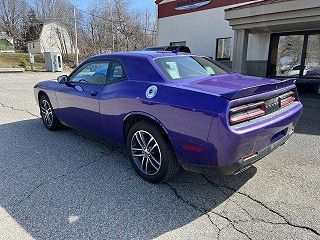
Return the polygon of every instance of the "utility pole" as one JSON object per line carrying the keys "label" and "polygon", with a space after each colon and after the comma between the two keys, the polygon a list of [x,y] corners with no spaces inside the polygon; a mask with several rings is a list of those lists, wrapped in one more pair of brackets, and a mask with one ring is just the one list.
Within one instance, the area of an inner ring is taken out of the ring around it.
{"label": "utility pole", "polygon": [[73,9],[74,7],[74,26],[75,42],[75,63],[77,67],[79,64],[78,48],[77,32],[77,25],[76,12],[76,8],[74,5]]}
{"label": "utility pole", "polygon": [[114,25],[113,12],[113,8],[111,8],[111,16],[112,30],[112,52],[116,51],[115,50],[115,40]]}

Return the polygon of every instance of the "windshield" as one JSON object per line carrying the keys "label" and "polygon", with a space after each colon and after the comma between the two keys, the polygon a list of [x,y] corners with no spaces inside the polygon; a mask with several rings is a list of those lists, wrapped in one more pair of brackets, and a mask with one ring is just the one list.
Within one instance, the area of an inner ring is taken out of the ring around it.
{"label": "windshield", "polygon": [[208,59],[203,57],[193,56],[177,56],[175,57],[163,57],[155,59],[155,62],[162,72],[166,75],[168,79],[172,80],[176,80],[190,78],[210,76],[225,74],[230,73],[227,71],[220,67],[212,61]]}

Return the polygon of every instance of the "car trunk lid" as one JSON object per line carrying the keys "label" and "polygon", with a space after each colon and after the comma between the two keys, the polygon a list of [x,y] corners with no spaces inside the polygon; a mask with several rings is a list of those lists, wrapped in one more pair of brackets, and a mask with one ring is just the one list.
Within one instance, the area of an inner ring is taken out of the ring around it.
{"label": "car trunk lid", "polygon": [[272,91],[289,86],[294,84],[295,79],[290,79],[281,81],[277,80],[248,76],[237,74],[229,74],[227,75],[220,75],[199,79],[192,81],[188,81],[180,84],[183,86],[190,89],[193,89],[209,93],[220,95],[225,98],[231,100],[249,96]]}

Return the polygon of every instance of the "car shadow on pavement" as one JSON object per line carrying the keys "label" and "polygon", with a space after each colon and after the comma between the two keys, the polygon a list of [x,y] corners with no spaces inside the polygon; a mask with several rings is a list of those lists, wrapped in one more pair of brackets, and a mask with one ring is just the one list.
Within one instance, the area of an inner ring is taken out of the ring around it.
{"label": "car shadow on pavement", "polygon": [[[176,177],[167,183],[155,185],[142,180],[133,170],[123,148],[97,141],[91,137],[69,129],[56,132],[51,132],[45,129],[40,119],[34,119],[0,125],[1,140],[0,145],[0,207],[4,208],[17,223],[36,239],[149,239],[161,236],[174,236],[175,231],[182,232],[185,225],[193,224],[194,220],[202,221],[206,232],[212,231],[213,235],[217,233],[222,223],[215,210],[225,204],[237,204],[228,199],[251,178],[256,174],[256,168],[252,167],[246,171],[236,176],[216,177],[210,177],[181,170]],[[205,233],[198,229],[200,236]]]}
{"label": "car shadow on pavement", "polygon": [[302,98],[301,101],[303,103],[304,107],[303,112],[299,120],[295,130],[296,133],[312,135],[320,135],[319,118],[320,120],[320,99],[310,98]]}

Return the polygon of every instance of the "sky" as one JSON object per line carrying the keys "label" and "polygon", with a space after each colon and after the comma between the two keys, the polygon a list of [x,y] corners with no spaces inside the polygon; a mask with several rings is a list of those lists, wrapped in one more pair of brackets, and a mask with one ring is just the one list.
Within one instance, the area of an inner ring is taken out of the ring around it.
{"label": "sky", "polygon": [[137,9],[143,9],[153,7],[155,6],[155,1],[153,0],[135,0],[137,1],[132,1],[132,6]]}
{"label": "sky", "polygon": [[[132,8],[139,10],[141,9],[141,10],[153,8],[155,7],[155,0],[131,0]],[[86,0],[73,0],[74,4],[80,8],[84,10],[86,10],[91,2],[93,3],[95,0],[90,1]]]}

